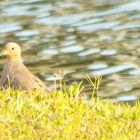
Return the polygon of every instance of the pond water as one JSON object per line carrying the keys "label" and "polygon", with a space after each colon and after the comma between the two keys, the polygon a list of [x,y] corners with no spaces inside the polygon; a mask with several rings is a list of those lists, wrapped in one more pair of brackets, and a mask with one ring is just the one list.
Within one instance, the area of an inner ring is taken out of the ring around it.
{"label": "pond water", "polygon": [[[62,1],[54,0],[29,0],[25,1],[21,0],[2,0],[0,3],[0,50],[2,50],[4,44],[10,41],[16,42],[20,44],[22,48],[22,52],[23,60],[30,70],[44,81],[50,88],[54,88],[53,80],[54,80],[53,74],[55,73],[59,74],[59,70],[64,75],[63,80],[68,85],[78,83],[83,80],[84,91],[88,94],[90,94],[92,90],[92,86],[86,81],[86,74],[88,74],[92,80],[95,75],[99,74],[103,75],[103,79],[100,88],[98,96],[109,99],[114,102],[124,100],[128,101],[140,98],[140,70],[133,65],[140,66],[139,60],[140,56],[140,7],[139,9],[140,0],[90,0],[86,1],[78,0],[60,0]],[[5,58],[0,58],[0,72],[2,68]]]}

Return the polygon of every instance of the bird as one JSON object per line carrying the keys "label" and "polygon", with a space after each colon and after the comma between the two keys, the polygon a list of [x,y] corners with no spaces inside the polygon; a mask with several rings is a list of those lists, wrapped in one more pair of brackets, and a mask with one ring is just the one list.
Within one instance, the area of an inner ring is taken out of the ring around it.
{"label": "bird", "polygon": [[3,51],[0,54],[0,56],[5,55],[7,56],[6,62],[5,62],[1,76],[0,83],[2,90],[4,90],[10,87],[15,90],[20,89],[23,91],[30,92],[31,92],[37,89],[39,91],[42,93],[45,92],[50,93],[51,90],[37,77],[29,71],[27,67],[23,64],[21,54],[21,50],[20,46],[16,43],[12,42],[10,42],[6,44]]}

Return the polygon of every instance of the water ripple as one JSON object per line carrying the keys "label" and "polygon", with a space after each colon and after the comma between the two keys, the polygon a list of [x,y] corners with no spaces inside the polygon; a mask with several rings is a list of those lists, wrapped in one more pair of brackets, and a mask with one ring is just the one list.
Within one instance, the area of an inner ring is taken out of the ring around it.
{"label": "water ripple", "polygon": [[80,56],[86,56],[94,54],[100,52],[100,49],[98,48],[94,48],[96,49],[91,49],[83,51],[78,54]]}
{"label": "water ripple", "polygon": [[73,53],[81,51],[85,48],[84,47],[79,45],[72,45],[74,46],[65,47],[67,48],[62,48],[60,51],[63,53]]}
{"label": "water ripple", "polygon": [[108,68],[105,69],[92,72],[92,75],[108,75],[120,72],[131,69],[135,68],[133,67],[135,66],[127,65],[123,64],[125,65],[119,65]]}
{"label": "water ripple", "polygon": [[15,34],[15,36],[20,37],[28,37],[36,35],[39,35],[40,33],[40,31],[36,30],[25,30],[27,31],[22,31],[18,33]]}
{"label": "water ripple", "polygon": [[14,31],[21,30],[22,28],[21,24],[17,22],[10,22],[8,23],[0,23],[0,31],[1,35],[3,33],[13,32]]}
{"label": "water ripple", "polygon": [[117,54],[117,50],[113,49],[106,49],[108,50],[103,50],[101,53],[102,56],[106,56],[115,55]]}
{"label": "water ripple", "polygon": [[78,29],[89,33],[102,30],[111,29],[116,26],[120,24],[120,22],[118,21],[109,21],[111,22],[106,22],[95,24],[82,26],[78,27]]}

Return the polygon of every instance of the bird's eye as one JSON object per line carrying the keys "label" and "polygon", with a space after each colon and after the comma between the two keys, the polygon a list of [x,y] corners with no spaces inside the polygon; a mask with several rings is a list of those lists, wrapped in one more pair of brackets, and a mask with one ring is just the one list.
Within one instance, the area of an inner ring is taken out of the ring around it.
{"label": "bird's eye", "polygon": [[11,50],[14,50],[14,47],[12,47]]}

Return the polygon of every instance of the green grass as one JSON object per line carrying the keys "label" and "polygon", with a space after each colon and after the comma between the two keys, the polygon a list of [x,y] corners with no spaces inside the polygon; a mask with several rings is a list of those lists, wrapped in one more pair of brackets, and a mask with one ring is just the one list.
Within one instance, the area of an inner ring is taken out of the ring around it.
{"label": "green grass", "polygon": [[[61,84],[60,90],[56,92],[52,92],[49,96],[44,93],[41,94],[36,91],[33,93],[26,94],[21,91],[13,91],[10,88],[6,93],[0,92],[0,140],[54,140],[89,140],[136,140],[140,139],[140,103],[137,101],[133,107],[128,104],[124,103],[120,103],[116,104],[102,102],[99,98],[95,98],[93,97],[89,100],[82,97],[79,100],[78,95],[82,89],[81,83],[78,85],[71,85],[68,89],[64,88],[65,86]],[[95,84],[95,90],[98,90]]]}

